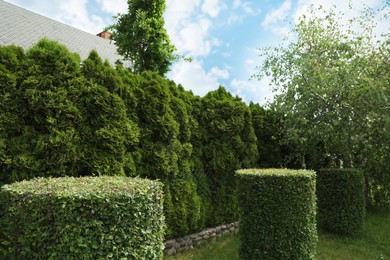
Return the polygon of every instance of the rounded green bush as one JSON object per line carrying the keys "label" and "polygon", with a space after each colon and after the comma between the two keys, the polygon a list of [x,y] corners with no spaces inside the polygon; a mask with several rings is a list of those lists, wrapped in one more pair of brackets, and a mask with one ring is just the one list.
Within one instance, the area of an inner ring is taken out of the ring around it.
{"label": "rounded green bush", "polygon": [[316,226],[316,218],[315,175],[314,171],[298,170],[276,169],[248,169],[246,170],[237,170],[238,198],[241,208],[240,233],[241,245],[239,251],[240,259],[314,259],[316,254],[316,246],[318,240]]}
{"label": "rounded green bush", "polygon": [[318,172],[317,181],[318,213],[318,225],[322,228],[335,233],[347,235],[354,235],[359,233],[363,230],[365,214],[364,177],[363,171],[359,169],[354,169],[348,168],[338,169],[322,169]]}
{"label": "rounded green bush", "polygon": [[101,176],[103,177],[63,178],[39,178],[3,186],[0,192],[0,257],[5,259],[158,259],[162,257],[164,231],[163,200],[162,184],[158,182],[134,178]]}

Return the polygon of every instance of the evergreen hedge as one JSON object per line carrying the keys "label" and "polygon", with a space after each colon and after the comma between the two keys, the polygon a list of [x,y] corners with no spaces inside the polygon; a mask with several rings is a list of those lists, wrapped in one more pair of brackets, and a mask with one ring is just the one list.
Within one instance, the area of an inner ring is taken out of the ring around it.
{"label": "evergreen hedge", "polygon": [[138,75],[119,65],[115,68],[99,57],[96,51],[92,51],[87,59],[82,61],[78,55],[69,51],[66,47],[47,39],[43,39],[27,51],[15,46],[0,47],[0,185],[40,177],[45,177],[118,175],[132,177],[136,176],[162,180],[164,184],[164,213],[166,217],[166,238],[178,237],[201,230],[208,226],[214,226],[238,220],[238,209],[234,171],[241,168],[254,167],[258,157],[255,134],[253,129],[251,111],[241,99],[233,96],[221,87],[202,98],[154,72],[144,72]]}
{"label": "evergreen hedge", "polygon": [[39,178],[2,186],[0,193],[0,255],[2,259],[158,259],[162,257],[164,231],[163,200],[162,184],[158,182],[135,178],[102,176],[104,177],[89,177],[75,178],[71,177],[57,178]]}
{"label": "evergreen hedge", "polygon": [[316,183],[314,171],[278,169],[248,169],[246,170],[239,170],[236,172],[238,187],[238,199],[241,207],[240,232],[241,245],[239,251],[240,259],[315,259],[317,239],[316,220],[316,199],[315,195]]}
{"label": "evergreen hedge", "polygon": [[241,168],[248,168],[253,167],[257,159],[258,152],[256,144],[257,140],[252,126],[250,109],[247,106],[240,98],[232,96],[225,88],[221,87],[216,90],[209,92],[201,101],[201,110],[197,116],[199,124],[201,128],[201,139],[200,146],[197,145],[193,147],[200,150],[201,160],[208,180],[209,190],[209,194],[208,198],[211,208],[208,215],[207,222],[207,226],[215,226],[236,221],[239,217],[239,209],[237,199],[235,171]]}
{"label": "evergreen hedge", "polygon": [[340,169],[332,168],[322,169],[318,172],[317,181],[318,213],[318,225],[327,230],[338,234],[353,235],[360,233],[363,229],[364,225],[365,211],[364,174],[362,170],[359,169],[345,168]]}

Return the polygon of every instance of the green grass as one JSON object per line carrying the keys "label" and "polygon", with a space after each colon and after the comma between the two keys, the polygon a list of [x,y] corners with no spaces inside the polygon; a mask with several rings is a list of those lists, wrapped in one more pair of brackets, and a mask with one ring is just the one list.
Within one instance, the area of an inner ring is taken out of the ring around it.
{"label": "green grass", "polygon": [[238,235],[229,234],[217,240],[191,250],[176,254],[177,255],[167,257],[164,259],[173,260],[175,259],[180,260],[193,259],[206,260],[204,259],[211,260],[229,260],[238,259],[239,238]]}
{"label": "green grass", "polygon": [[[390,212],[374,212],[372,211],[367,213],[364,233],[358,236],[354,237],[339,236],[323,231],[319,231],[319,242],[317,252],[317,259],[322,260],[331,259],[356,260],[365,259],[363,260],[379,259],[390,260]],[[229,235],[203,246],[172,256],[166,257],[167,260],[205,259],[216,260],[235,260],[239,259],[238,255],[239,241],[238,235]]]}

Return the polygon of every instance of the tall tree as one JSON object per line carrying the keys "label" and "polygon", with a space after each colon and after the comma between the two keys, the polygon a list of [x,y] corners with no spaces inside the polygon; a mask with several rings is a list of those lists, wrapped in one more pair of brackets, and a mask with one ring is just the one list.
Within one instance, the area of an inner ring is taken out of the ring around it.
{"label": "tall tree", "polygon": [[[285,116],[284,124],[286,141],[296,147],[302,158],[302,166],[306,166],[309,159],[317,160],[317,167],[321,167],[320,162],[333,161],[336,165],[343,161],[344,165],[365,168],[373,163],[381,166],[371,176],[372,190],[383,191],[389,190],[390,186],[388,167],[384,162],[389,153],[390,140],[388,132],[390,128],[389,56],[390,47],[389,34],[380,36],[375,33],[377,18],[384,10],[367,9],[359,16],[349,20],[344,27],[345,19],[343,15],[332,10],[326,11],[321,9],[312,11],[310,15],[302,18],[293,30],[295,39],[279,47],[263,49],[265,61],[260,68],[259,76],[271,76],[274,88],[282,94],[277,95],[272,107]],[[328,158],[318,155],[313,156],[314,151],[319,151]],[[386,200],[390,203],[390,195],[388,191]],[[317,12],[324,13],[319,16]],[[381,19],[389,19],[385,16]]]}
{"label": "tall tree", "polygon": [[174,52],[176,48],[171,43],[168,35],[164,27],[164,22],[163,15],[165,8],[165,0],[128,0],[128,13],[115,15],[116,23],[108,27],[112,32],[111,39],[115,41],[119,52],[124,58],[132,63],[131,67],[135,73],[140,73],[143,71],[150,71],[157,72],[162,75],[169,71],[169,68],[175,58]]}

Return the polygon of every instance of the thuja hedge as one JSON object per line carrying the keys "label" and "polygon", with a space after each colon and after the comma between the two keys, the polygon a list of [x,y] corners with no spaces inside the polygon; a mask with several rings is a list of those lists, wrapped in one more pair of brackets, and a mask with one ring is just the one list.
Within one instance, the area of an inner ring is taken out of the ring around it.
{"label": "thuja hedge", "polygon": [[316,220],[316,198],[315,194],[316,184],[316,177],[314,171],[278,169],[249,169],[245,170],[239,170],[236,172],[238,187],[238,198],[241,209],[240,228],[240,233],[241,245],[239,251],[240,259],[314,259],[316,254],[317,237]]}
{"label": "thuja hedge", "polygon": [[216,90],[209,92],[201,101],[202,109],[197,117],[199,124],[202,129],[202,133],[200,145],[194,145],[194,150],[201,150],[201,158],[210,188],[208,196],[211,208],[207,221],[207,226],[214,226],[235,221],[239,218],[239,213],[237,199],[235,172],[237,169],[254,167],[258,154],[256,143],[256,137],[252,126],[250,110],[247,106],[240,98],[232,96],[225,88],[221,87]]}
{"label": "thuja hedge", "polygon": [[162,184],[156,181],[135,178],[102,176],[104,177],[89,177],[39,178],[2,186],[0,193],[0,255],[2,259],[158,259],[162,257],[164,224]]}
{"label": "thuja hedge", "polygon": [[334,168],[330,168],[328,169],[322,169],[318,172],[317,181],[318,213],[318,225],[323,228],[332,232],[347,235],[354,235],[361,232],[364,226],[365,210],[364,179],[364,174],[362,170],[349,168],[338,169]]}
{"label": "thuja hedge", "polygon": [[166,217],[166,238],[182,236],[199,231],[206,227],[236,221],[238,216],[234,174],[235,169],[254,167],[258,156],[250,109],[240,98],[232,96],[223,86],[202,98],[154,72],[144,72],[138,75],[119,65],[114,68],[94,51],[83,62],[78,55],[69,51],[66,47],[44,38],[37,45],[26,51],[19,47],[11,46],[0,46],[0,185],[40,177],[49,177],[107,175],[138,176],[161,180],[164,184],[164,213]]}

